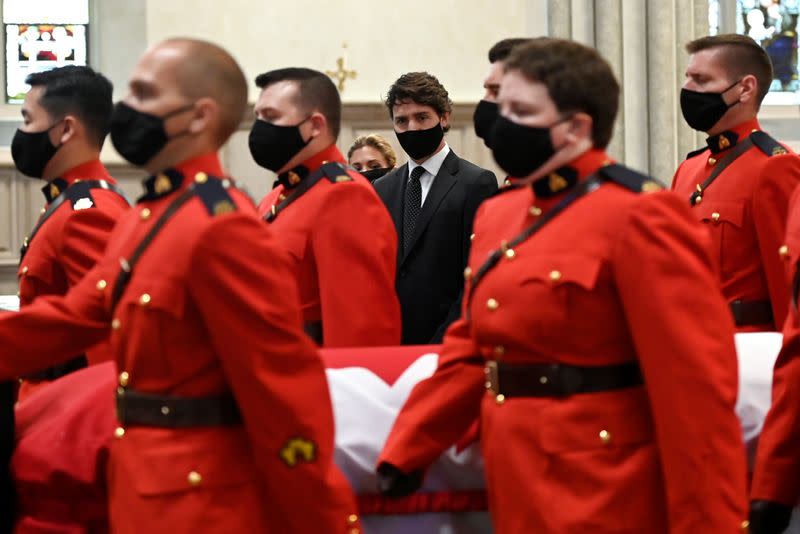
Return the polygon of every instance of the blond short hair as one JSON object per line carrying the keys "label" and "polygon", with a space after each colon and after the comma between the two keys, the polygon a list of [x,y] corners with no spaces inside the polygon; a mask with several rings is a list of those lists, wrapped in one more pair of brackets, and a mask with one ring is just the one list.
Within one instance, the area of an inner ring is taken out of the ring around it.
{"label": "blond short hair", "polygon": [[397,160],[396,154],[386,139],[377,134],[360,135],[354,142],[348,151],[347,158],[349,163],[353,153],[357,150],[366,146],[369,146],[374,148],[380,152],[386,161],[389,169],[395,167]]}

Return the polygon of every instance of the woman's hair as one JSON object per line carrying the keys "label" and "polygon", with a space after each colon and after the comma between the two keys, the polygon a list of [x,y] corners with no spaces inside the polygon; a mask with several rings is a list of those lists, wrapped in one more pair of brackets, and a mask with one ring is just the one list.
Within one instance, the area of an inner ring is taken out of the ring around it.
{"label": "woman's hair", "polygon": [[397,160],[395,152],[385,138],[377,134],[370,134],[360,136],[354,141],[347,154],[348,162],[351,158],[354,151],[367,146],[373,147],[380,152],[386,161],[389,168],[395,167]]}

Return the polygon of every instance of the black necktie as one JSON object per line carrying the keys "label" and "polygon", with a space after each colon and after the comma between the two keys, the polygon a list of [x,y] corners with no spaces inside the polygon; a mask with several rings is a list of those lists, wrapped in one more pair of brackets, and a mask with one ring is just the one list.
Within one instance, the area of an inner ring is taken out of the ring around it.
{"label": "black necktie", "polygon": [[403,242],[404,252],[408,252],[415,230],[417,220],[421,210],[422,198],[422,194],[420,178],[425,171],[423,167],[417,166],[412,172],[406,188],[404,207],[403,224]]}

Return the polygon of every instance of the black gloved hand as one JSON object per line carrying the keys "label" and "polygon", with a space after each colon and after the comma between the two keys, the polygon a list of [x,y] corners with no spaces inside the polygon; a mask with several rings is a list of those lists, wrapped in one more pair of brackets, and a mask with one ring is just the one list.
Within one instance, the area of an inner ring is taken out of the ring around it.
{"label": "black gloved hand", "polygon": [[381,494],[388,497],[405,497],[417,491],[422,486],[423,474],[420,470],[407,474],[391,464],[383,462],[377,467],[378,488]]}
{"label": "black gloved hand", "polygon": [[788,526],[792,515],[792,508],[782,504],[770,501],[762,500],[755,500],[750,503],[750,512],[749,517],[751,534],[782,534]]}

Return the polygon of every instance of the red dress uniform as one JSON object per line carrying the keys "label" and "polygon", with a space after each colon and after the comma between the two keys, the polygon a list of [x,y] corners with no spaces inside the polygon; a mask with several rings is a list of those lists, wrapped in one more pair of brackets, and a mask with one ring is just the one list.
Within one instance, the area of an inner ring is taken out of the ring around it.
{"label": "red dress uniform", "polygon": [[[42,190],[47,202],[42,212],[44,216],[53,201],[63,193],[69,197],[40,226],[30,241],[26,240],[26,250],[18,269],[20,306],[24,308],[41,295],[63,295],[91,269],[102,255],[111,232],[118,219],[130,208],[127,202],[120,194],[110,189],[97,188],[72,194],[75,190],[72,186],[77,182],[102,181],[113,185],[117,184],[99,160],[91,160],[70,170],[61,177],[45,185]],[[101,344],[85,353],[89,364],[112,359],[108,344]],[[22,384],[21,396],[25,395],[28,384]]]}
{"label": "red dress uniform", "polygon": [[[321,324],[323,347],[390,346],[400,344],[401,328],[400,306],[395,290],[395,272],[397,248],[397,236],[389,213],[369,182],[355,171],[341,169],[336,176],[321,179],[282,210],[270,222],[277,239],[289,251],[299,288],[304,322],[308,325]],[[334,162],[344,164],[344,158],[335,146],[331,146],[279,177],[280,185],[264,198],[259,207],[260,215],[267,216],[298,189],[303,181],[319,170],[323,163]]]}
{"label": "red dress uniform", "polygon": [[[799,287],[793,284],[789,314],[783,328],[783,346],[775,365],[772,388],[772,403],[759,438],[751,494],[751,499],[771,501],[794,507],[800,499],[800,387],[800,314],[798,310]],[[800,268],[800,187],[792,195],[790,214],[787,226],[786,245],[780,248],[780,255],[793,278]]]}
{"label": "red dress uniform", "polygon": [[[447,332],[437,372],[415,388],[398,418],[379,459],[409,473],[430,465],[444,448],[458,439],[480,412],[481,440],[492,519],[497,533],[640,532],[686,533],[739,531],[747,512],[744,448],[734,406],[737,390],[737,367],[731,318],[718,291],[704,233],[691,219],[687,202],[669,192],[639,195],[613,182],[605,182],[594,191],[579,199],[530,238],[508,250],[476,287],[469,281],[464,314]],[[508,397],[485,393],[485,362],[512,364],[547,364],[595,366],[637,362],[646,385],[559,397]],[[510,189],[480,207],[469,267],[476,274],[487,256],[551,210],[565,195],[537,199],[530,187]],[[579,181],[598,170],[607,158],[601,151],[591,150],[570,164]],[[542,179],[562,189],[564,172]],[[656,184],[638,179],[641,190],[653,189]]]}
{"label": "red dress uniform", "polygon": [[[119,533],[166,532],[357,532],[359,528],[351,490],[333,462],[333,418],[323,366],[312,342],[303,334],[296,290],[285,254],[243,193],[227,187],[216,154],[195,158],[146,181],[147,194],[116,226],[103,257],[89,274],[63,297],[44,297],[19,313],[0,316],[0,378],[11,377],[64,358],[109,336],[119,372],[118,417],[125,422],[133,419],[126,400],[135,394],[159,400],[150,416],[163,417],[164,424],[135,424],[117,428],[110,456],[108,482],[112,531]],[[188,413],[157,408],[162,399],[183,399],[184,403],[219,398],[234,398],[240,417],[240,424],[180,426],[179,421]],[[129,283],[115,308],[113,302],[122,264],[132,264],[132,253],[190,184],[194,192],[161,229],[132,269]]]}
{"label": "red dress uniform", "polygon": [[[768,311],[771,304],[773,320],[763,324],[739,324],[739,331],[776,330],[782,325],[787,313],[787,288],[782,261],[776,254],[783,241],[789,199],[793,190],[800,182],[800,159],[784,147],[774,142],[766,152],[754,145],[726,168],[702,194],[702,201],[694,205],[692,210],[696,218],[704,223],[712,236],[712,254],[720,273],[723,293],[728,302],[763,303]],[[746,122],[729,131],[708,139],[708,148],[693,152],[677,169],[672,188],[689,204],[690,197],[739,142],[744,142],[753,131],[761,131],[756,119]]]}

